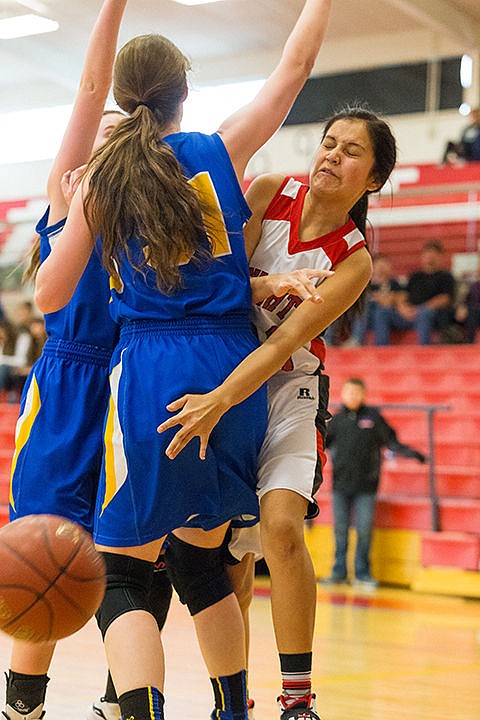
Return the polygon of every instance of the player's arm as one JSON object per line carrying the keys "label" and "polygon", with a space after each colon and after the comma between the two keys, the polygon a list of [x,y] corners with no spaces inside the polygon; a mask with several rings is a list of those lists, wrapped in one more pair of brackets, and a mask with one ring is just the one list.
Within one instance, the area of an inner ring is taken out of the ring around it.
{"label": "player's arm", "polygon": [[65,217],[69,210],[62,191],[61,182],[65,172],[85,164],[89,158],[111,85],[119,28],[127,0],[104,0],[90,37],[80,82],[70,119],[49,176],[47,186],[48,199],[51,207],[49,221],[52,224]]}
{"label": "player's arm", "polygon": [[65,225],[49,255],[42,263],[36,276],[34,298],[35,304],[43,314],[54,312],[64,307],[69,302],[86,267],[95,243],[95,237],[91,232],[86,219],[84,211],[83,201],[88,189],[88,178],[84,178],[76,191],[72,200]]}
{"label": "player's arm", "polygon": [[311,73],[327,28],[331,0],[306,0],[302,11],[286,43],[279,63],[254,99],[223,122],[219,130],[240,182],[243,178],[247,163],[258,149],[278,130],[288,113],[295,99]]}
{"label": "player's arm", "polygon": [[175,435],[166,452],[173,459],[193,437],[200,436],[200,457],[204,458],[210,433],[220,418],[230,407],[245,400],[282,367],[294,351],[317,336],[354,303],[370,280],[372,268],[370,254],[362,247],[336,266],[334,275],[326,279],[322,285],[323,303],[319,304],[308,301],[303,302],[291,315],[263,344],[242,361],[220,386],[205,395],[186,395],[170,404],[167,409],[178,414],[160,425],[159,432],[179,424],[181,428]]}

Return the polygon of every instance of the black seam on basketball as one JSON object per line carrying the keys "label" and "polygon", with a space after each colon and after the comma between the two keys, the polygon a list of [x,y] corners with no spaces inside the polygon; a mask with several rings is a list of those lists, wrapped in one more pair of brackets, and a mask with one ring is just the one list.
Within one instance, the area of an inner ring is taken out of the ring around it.
{"label": "black seam on basketball", "polygon": [[[2,587],[7,589],[26,590],[36,595],[35,600],[27,607],[20,612],[13,618],[1,626],[3,630],[16,623],[40,601],[44,601],[44,607],[48,610],[49,622],[48,639],[50,639],[53,627],[54,619],[54,612],[51,601],[42,594],[44,593],[39,593],[28,586],[14,584],[10,585],[3,585]],[[43,637],[43,633],[36,633],[37,637]]]}
{"label": "black seam on basketball", "polygon": [[[76,556],[86,540],[83,536],[82,541],[76,548],[65,567],[61,566],[56,557],[52,554],[48,536],[45,526],[42,526],[45,546],[50,558],[60,570],[52,580],[43,574],[38,566],[33,564],[28,557],[24,555],[4,540],[4,544],[17,559],[22,560],[29,569],[34,571],[47,585],[42,593],[36,592],[37,597],[32,603],[21,611],[14,619],[7,622],[1,627],[5,628],[22,618],[25,614],[29,612],[37,602],[44,600],[48,608],[53,612],[51,608],[51,600],[46,597],[47,593],[56,583],[63,573],[64,574],[77,582],[96,582],[102,578],[102,574],[93,578],[79,578],[74,575],[65,572],[73,560]],[[86,613],[83,608],[74,601],[72,597],[63,591],[60,587],[56,587],[55,589],[59,595],[63,597],[87,622],[90,618],[90,614]],[[49,638],[52,631],[52,623],[50,623]]]}

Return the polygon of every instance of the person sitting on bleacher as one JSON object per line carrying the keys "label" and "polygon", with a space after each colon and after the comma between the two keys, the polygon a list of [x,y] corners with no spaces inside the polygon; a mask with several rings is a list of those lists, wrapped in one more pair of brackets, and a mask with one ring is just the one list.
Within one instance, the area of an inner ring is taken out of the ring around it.
{"label": "person sitting on bleacher", "polygon": [[400,294],[397,303],[391,307],[379,305],[375,308],[373,325],[374,324],[375,345],[390,345],[390,333],[391,329],[402,330],[416,329],[419,345],[431,345],[433,329],[439,331],[441,340],[445,342],[451,342],[449,333],[454,320],[454,301],[456,285],[453,275],[443,268],[444,258],[444,248],[438,241],[430,241],[423,246],[420,262],[420,269],[411,273],[404,292]]}
{"label": "person sitting on bleacher", "polygon": [[456,309],[455,320],[463,329],[464,337],[464,342],[469,343],[475,343],[477,332],[480,328],[480,279],[470,285],[464,300]]}
{"label": "person sitting on bleacher", "polygon": [[450,141],[446,145],[442,161],[443,164],[455,165],[467,162],[475,162],[480,161],[480,109],[475,108],[470,111],[469,118],[469,123],[464,129],[458,142]]}
{"label": "person sitting on bleacher", "polygon": [[403,289],[401,282],[393,274],[391,261],[387,256],[379,253],[372,258],[373,269],[372,270],[372,277],[368,287],[364,312],[357,316],[354,321],[350,338],[345,344],[348,346],[357,346],[365,344],[366,333],[374,328],[374,320],[376,309],[379,305],[390,308],[395,307]]}

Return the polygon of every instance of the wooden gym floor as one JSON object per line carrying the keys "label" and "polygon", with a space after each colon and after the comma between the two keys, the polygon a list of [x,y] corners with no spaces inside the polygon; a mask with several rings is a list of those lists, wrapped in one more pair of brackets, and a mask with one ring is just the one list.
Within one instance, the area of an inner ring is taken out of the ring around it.
{"label": "wooden gym floor", "polygon": [[[422,595],[407,591],[382,588],[375,591],[361,591],[345,586],[327,590],[319,586],[313,673],[321,720],[480,720],[480,601]],[[104,689],[105,663],[99,633],[92,620],[81,632],[59,643],[51,670],[45,720],[84,720],[86,707]],[[184,608],[174,598],[164,634],[167,659],[166,720],[208,720],[211,709],[210,684],[203,666],[190,619]],[[267,586],[260,579],[251,612],[252,638],[250,681],[251,694],[256,700],[255,720],[278,720],[275,702],[279,684]],[[9,637],[0,633],[1,669],[8,669]],[[124,650],[128,656],[128,640]],[[3,707],[4,692],[2,688],[1,697]]]}

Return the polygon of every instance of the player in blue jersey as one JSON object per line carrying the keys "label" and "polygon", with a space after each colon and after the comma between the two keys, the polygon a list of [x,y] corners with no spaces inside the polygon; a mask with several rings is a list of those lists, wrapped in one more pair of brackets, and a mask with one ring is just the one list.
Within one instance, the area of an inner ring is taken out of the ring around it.
{"label": "player in blue jersey", "polygon": [[[114,77],[114,95],[120,107],[130,114],[92,160],[72,203],[63,236],[37,274],[36,301],[43,312],[55,311],[67,303],[92,253],[97,232],[101,235],[104,262],[113,279],[111,312],[121,325],[121,338],[111,361],[111,398],[105,426],[105,453],[95,527],[97,545],[105,554],[108,572],[107,591],[98,617],[123,716],[143,720],[163,717],[163,657],[158,629],[149,609],[147,596],[152,564],[167,533],[178,528],[174,541],[176,582],[193,615],[202,650],[216,693],[215,717],[224,720],[246,719],[245,656],[242,618],[225,571],[221,547],[230,519],[249,524],[257,519],[256,460],[266,425],[266,401],[264,388],[226,415],[212,438],[205,462],[194,448],[172,463],[164,454],[170,438],[157,434],[157,425],[168,416],[164,406],[184,391],[202,392],[213,388],[259,343],[248,318],[251,301],[249,274],[243,243],[242,227],[249,214],[240,186],[248,160],[280,126],[312,68],[326,28],[330,0],[307,0],[278,66],[254,100],[223,123],[213,136],[179,132],[182,104],[187,94],[187,61],[178,48],[161,36],[144,36],[130,41],[117,56]],[[191,563],[181,563],[187,552]]]}
{"label": "player in blue jersey", "polygon": [[[48,338],[41,357],[35,364],[25,384],[16,431],[16,444],[12,467],[10,498],[10,520],[31,514],[48,513],[66,516],[91,532],[93,528],[93,514],[102,456],[101,438],[104,412],[108,399],[108,370],[111,354],[118,338],[118,327],[108,312],[109,280],[97,254],[93,254],[72,300],[63,310],[44,316]],[[73,177],[70,171],[86,163],[92,151],[106,140],[123,115],[117,112],[102,114],[110,87],[119,27],[127,0],[104,0],[90,38],[80,85],[69,122],[49,176],[47,190],[49,206],[36,228],[39,235],[27,274],[34,275],[40,262],[46,260],[64,225],[68,207],[64,193]],[[42,717],[48,679],[47,674],[55,644],[34,644],[14,639],[7,683],[5,715],[9,720],[34,720]]]}

